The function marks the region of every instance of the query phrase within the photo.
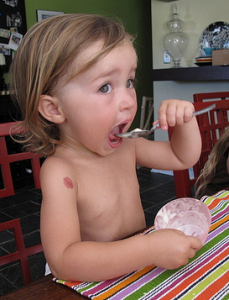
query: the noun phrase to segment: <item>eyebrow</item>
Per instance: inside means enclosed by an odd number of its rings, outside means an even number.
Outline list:
[[[105,71],[101,73],[92,80],[95,81],[101,78],[110,76],[111,75],[117,72],[118,70],[119,72],[119,68],[116,68],[110,71]],[[136,72],[137,68],[137,64],[136,66],[130,69],[130,73],[132,72]]]

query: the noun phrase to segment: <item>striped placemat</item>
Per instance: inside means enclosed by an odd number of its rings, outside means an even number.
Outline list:
[[[152,266],[131,273],[114,279],[101,282],[69,282],[54,278],[55,282],[62,284],[91,299],[102,300],[108,299],[117,300],[123,299],[130,300],[140,299],[145,300],[155,299],[156,300],[162,299],[166,300],[175,299],[192,300],[190,299],[206,300],[229,299],[229,191],[221,191],[211,197],[203,197],[201,200],[209,207],[212,217],[212,221],[209,234],[207,240],[202,248],[197,252],[195,257],[189,261],[187,265],[175,270],[167,270]],[[152,232],[155,228],[150,228],[146,233]]]

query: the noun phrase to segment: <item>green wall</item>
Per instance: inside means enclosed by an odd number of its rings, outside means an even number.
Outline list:
[[[135,43],[135,47],[137,51],[139,59],[139,65],[137,75],[137,85],[136,87],[138,98],[139,107],[136,119],[132,127],[136,127],[139,126],[140,109],[142,96],[152,96],[153,93],[152,88],[152,82],[150,78],[152,63],[152,46],[151,41],[152,37],[151,30],[151,0],[25,0],[27,23],[27,28],[29,28],[36,23],[36,9],[45,10],[62,11],[65,13],[94,13],[103,15],[108,17],[111,16],[116,16],[121,19],[125,26],[127,31],[132,34],[137,36]]]

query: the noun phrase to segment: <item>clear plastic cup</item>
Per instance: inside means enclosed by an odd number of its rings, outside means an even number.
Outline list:
[[[197,199],[193,198],[179,198],[168,203],[161,208],[157,214],[155,218],[154,225],[156,230],[165,229],[165,228],[176,229],[181,231],[190,236],[194,236],[198,238],[202,241],[202,245],[205,242],[208,234],[211,222],[211,215],[209,210],[206,204]]]

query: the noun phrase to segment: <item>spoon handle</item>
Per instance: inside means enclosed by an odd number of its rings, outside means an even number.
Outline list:
[[[205,113],[215,108],[215,104],[212,105],[207,107],[201,110],[197,111],[196,110],[193,114],[193,116],[197,116]]]

